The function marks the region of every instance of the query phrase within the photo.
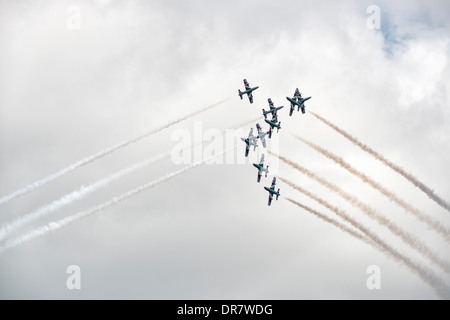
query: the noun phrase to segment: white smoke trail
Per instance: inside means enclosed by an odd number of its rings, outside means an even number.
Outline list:
[[[342,158],[315,144],[303,138],[294,135],[294,137],[301,141],[333,161],[346,170],[366,183],[385,196],[390,200],[403,208],[407,212],[412,214],[420,221],[424,223],[442,235],[446,241],[450,241],[450,229],[444,226],[438,221],[420,211],[411,204],[405,201],[384,187],[379,183],[369,177],[365,174],[353,167]]]
[[[24,225],[44,216],[48,215],[78,200],[80,200],[89,194],[96,191],[121,178],[126,175],[134,172],[145,167],[170,156],[170,152],[168,153],[163,153],[156,156],[137,163],[99,180],[87,186],[83,186],[78,189],[67,194],[62,197],[27,214],[9,223],[3,225],[0,229],[0,241],[4,239],[8,234],[13,232]]]
[[[364,151],[375,157],[375,158],[401,175],[425,193],[428,197],[434,201],[439,205],[445,209],[450,212],[450,204],[434,192],[434,190],[427,186],[418,179],[398,165],[392,162],[371,148],[359,141],[359,140],[329,121],[313,112],[310,112],[312,115],[346,138],[348,140],[360,148]]]
[[[156,180],[140,186],[101,204],[85,211],[83,211],[67,217],[55,222],[51,222],[46,225],[35,229],[23,235],[5,242],[0,248],[0,254],[7,250],[23,243],[57,230],[71,223],[88,216],[92,215],[131,197],[139,193],[155,186],[190,170],[230,151],[236,148],[236,145],[219,153],[194,163],[183,168],[168,174]]]
[[[284,178],[279,177],[281,181],[282,181],[298,191],[306,195],[332,211],[356,228],[362,232],[375,243],[376,243],[377,247],[399,262],[406,266],[411,271],[418,275],[422,280],[431,286],[439,297],[446,299],[450,299],[450,289],[443,280],[438,277],[432,270],[415,261],[403,254],[402,254],[379,237],[371,230],[351,217],[343,211],[305,189]]]
[[[26,186],[0,198],[0,205],[13,199],[26,194],[58,178],[65,175],[79,167],[83,166],[111,153],[147,137],[157,133],[182,121],[197,115],[223,103],[231,99],[229,98],[182,117],[174,121],[172,121],[161,127],[147,132],[129,140],[125,141],[119,143],[80,160],[42,179],[36,181]]]
[[[80,200],[89,194],[102,188],[126,175],[134,172],[163,159],[171,156],[171,152],[167,152],[144,160],[138,163],[131,165],[126,168],[119,171],[90,185],[82,187],[67,194],[60,198],[29,213],[9,223],[4,224],[0,229],[0,242],[8,235],[24,225],[44,216],[48,215],[78,200]],[[256,121],[256,119],[254,119],[237,125],[232,128],[237,129],[250,123]],[[203,144],[204,140],[195,145],[194,148],[198,145]],[[185,149],[191,148],[190,146]]]
[[[447,260],[443,259],[435,252],[423,242],[420,238],[405,230],[395,223],[378,212],[370,206],[362,202],[352,195],[346,192],[334,184],[319,176],[313,172],[298,164],[280,155],[276,155],[269,151],[270,154],[277,156],[285,163],[323,185],[330,190],[336,193],[354,206],[358,208],[368,216],[387,228],[394,234],[399,237],[402,241],[412,248],[416,250],[442,268],[446,273],[450,274],[450,264]]]

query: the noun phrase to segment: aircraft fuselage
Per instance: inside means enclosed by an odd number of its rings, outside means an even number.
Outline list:
[[[264,189],[268,191],[272,196],[274,195],[278,195],[278,196],[280,195],[279,192],[275,191],[275,190],[268,187],[264,187]]]

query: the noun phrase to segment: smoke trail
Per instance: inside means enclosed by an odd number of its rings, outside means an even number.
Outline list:
[[[88,216],[92,215],[131,197],[141,192],[154,187],[168,180],[186,172],[217,157],[222,155],[227,152],[236,148],[236,145],[217,154],[201,160],[164,176],[158,179],[133,189],[121,195],[115,197],[110,200],[103,203],[88,210],[80,212],[62,219],[56,222],[51,222],[46,225],[35,229],[23,235],[5,242],[3,246],[0,247],[0,254],[9,249],[28,241],[55,231],[71,223]]]
[[[446,272],[450,274],[450,263],[442,258],[417,237],[403,229],[395,223],[384,216],[368,205],[360,201],[354,196],[346,192],[334,184],[319,176],[311,171],[288,159],[280,155],[276,155],[284,162],[299,171],[321,184],[330,190],[336,193],[354,206],[358,208],[368,216],[387,228],[394,234],[398,236],[401,240],[412,248],[416,250],[442,268]],[[274,154],[269,151],[269,153]]]
[[[409,258],[399,252],[380,238],[373,232],[369,229],[349,216],[343,211],[333,206],[326,201],[316,196],[310,192],[298,186],[286,179],[280,177],[280,180],[326,207],[358,229],[374,242],[378,247],[399,262],[404,264],[410,270],[415,273],[423,280],[430,285],[441,298],[448,299],[450,298],[450,290],[444,282],[436,276],[432,270]]]
[[[259,116],[251,120],[244,122],[233,127],[233,129],[238,129],[242,127],[247,125],[252,124],[261,118],[263,117],[261,116]]]
[[[195,116],[199,114],[215,107],[231,99],[229,98],[182,117],[176,120],[172,121],[161,127],[147,132],[129,140],[125,141],[119,143],[80,160],[59,171],[56,172],[42,179],[36,181],[18,190],[0,198],[0,205],[13,199],[26,194],[60,177],[65,175],[81,166],[83,166],[115,151],[138,141],[161,131],[182,121]]]
[[[364,182],[368,184],[392,201],[403,208],[408,212],[412,213],[417,219],[426,224],[433,229],[438,232],[448,241],[450,241],[450,231],[447,227],[442,226],[440,222],[426,215],[422,212],[398,197],[393,193],[382,186],[377,182],[370,178],[368,176],[354,168],[348,163],[344,161],[341,157],[335,155],[321,147],[301,137],[294,136],[299,140],[306,144],[320,153],[332,160],[343,168],[359,178]]]
[[[350,228],[336,220],[332,219],[325,215],[305,205],[301,204],[294,200],[288,197],[284,197],[287,198],[285,199],[296,205],[308,211],[326,222],[331,224],[348,233],[354,237],[367,243],[373,245],[373,243],[366,237],[360,233]]]
[[[92,184],[87,186],[83,186],[77,190],[75,190],[70,193],[65,195],[59,199],[41,207],[23,216],[10,223],[3,225],[0,229],[0,241],[4,239],[9,234],[22,226],[35,220],[41,217],[52,213],[73,202],[81,199],[91,193],[106,186],[114,181],[119,179],[126,175],[134,172],[171,156],[171,152],[166,152],[151,158],[146,159],[138,163],[131,165]],[[234,126],[235,130],[250,123],[255,121],[254,119]],[[204,143],[203,141],[193,146],[195,147]]]
[[[33,211],[11,222],[4,225],[0,228],[0,240],[2,240],[9,234],[22,226],[35,220],[43,216],[50,214],[75,201],[80,200],[89,194],[96,191],[121,178],[127,174],[132,173],[149,165],[153,164],[170,156],[170,152],[168,153],[163,153],[156,156],[137,163],[99,180],[87,186],[83,186],[78,189],[71,192],[56,200]]]
[[[401,175],[425,193],[428,197],[434,201],[439,205],[445,209],[450,212],[450,204],[443,199],[441,197],[434,193],[434,190],[430,188],[423,183],[417,178],[412,175],[413,174],[407,172],[402,168],[399,165],[395,164],[377,152],[361,142],[357,139],[339,127],[320,116],[313,112],[309,113],[339,133],[351,142],[360,148],[364,151],[372,155],[378,160],[395,171]]]

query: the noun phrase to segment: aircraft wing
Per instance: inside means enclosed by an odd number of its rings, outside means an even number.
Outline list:
[[[298,99],[295,97],[292,98],[286,97],[289,102],[290,102],[291,106],[291,108],[295,108],[295,105],[299,104],[298,103]]]
[[[249,153],[249,145],[246,145],[245,156],[247,157]]]
[[[260,138],[261,141],[264,148],[266,148],[266,141],[264,136]]]
[[[258,171],[257,182],[259,183],[261,179],[261,175],[262,177],[261,171]]]
[[[255,138],[253,141],[254,151],[255,151],[257,146],[257,142]]]
[[[276,183],[276,177],[274,177],[272,183],[271,187],[274,187]]]
[[[273,198],[272,194],[269,194],[268,202],[268,206],[270,206]]]
[[[252,93],[249,93],[248,96],[250,103],[253,103],[253,97]]]
[[[253,136],[253,128],[254,127],[250,128],[250,130],[248,138],[249,138]]]
[[[242,80],[244,81],[245,88],[246,90],[250,89],[250,86],[247,80],[246,79]]]
[[[260,165],[263,165],[264,161],[264,154],[262,154],[260,162]]]

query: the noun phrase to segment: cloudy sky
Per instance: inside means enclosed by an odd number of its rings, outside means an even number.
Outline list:
[[[229,98],[224,103],[90,163],[23,196],[0,204],[0,222],[2,226],[74,191],[147,158],[180,149],[179,136],[192,143],[260,116],[269,98],[285,108],[278,113],[283,127],[267,148],[305,166],[349,192],[418,237],[443,258],[450,261],[450,245],[442,237],[363,182],[292,136],[298,134],[338,155],[429,216],[450,227],[450,214],[403,178],[368,155],[309,114],[308,110],[319,113],[419,178],[443,198],[450,201],[450,87],[450,33],[448,1],[340,1],[220,1],[20,1],[0,0],[0,198],[102,150],[164,125],[180,117]],[[256,182],[256,169],[251,166],[260,156],[252,152],[244,164],[244,145],[240,140],[228,164],[203,165],[97,213],[51,233],[12,248],[0,255],[0,299],[437,299],[435,290],[410,270],[382,252],[291,204],[282,197],[268,208],[265,190],[274,175],[287,178],[330,202],[364,224],[399,251],[430,269],[448,285],[450,276],[331,191],[265,153],[271,170],[269,177]],[[186,166],[170,158],[127,175],[53,213],[39,219],[8,236],[12,239],[43,225],[83,211]],[[307,114],[289,117],[286,96],[292,96],[296,87],[312,100],[307,102]],[[335,214],[278,180],[281,193],[336,219]],[[81,290],[68,290],[66,283],[69,265],[78,265],[81,271]],[[257,89],[253,105],[236,95],[244,77]],[[381,289],[369,291],[367,268],[374,265],[381,269]],[[190,163],[197,160],[194,154],[207,156],[212,145],[207,143],[191,155]],[[217,136],[215,141],[224,148],[232,146],[234,141]],[[250,124],[235,134],[247,135]],[[376,4],[380,14],[367,9]]]

